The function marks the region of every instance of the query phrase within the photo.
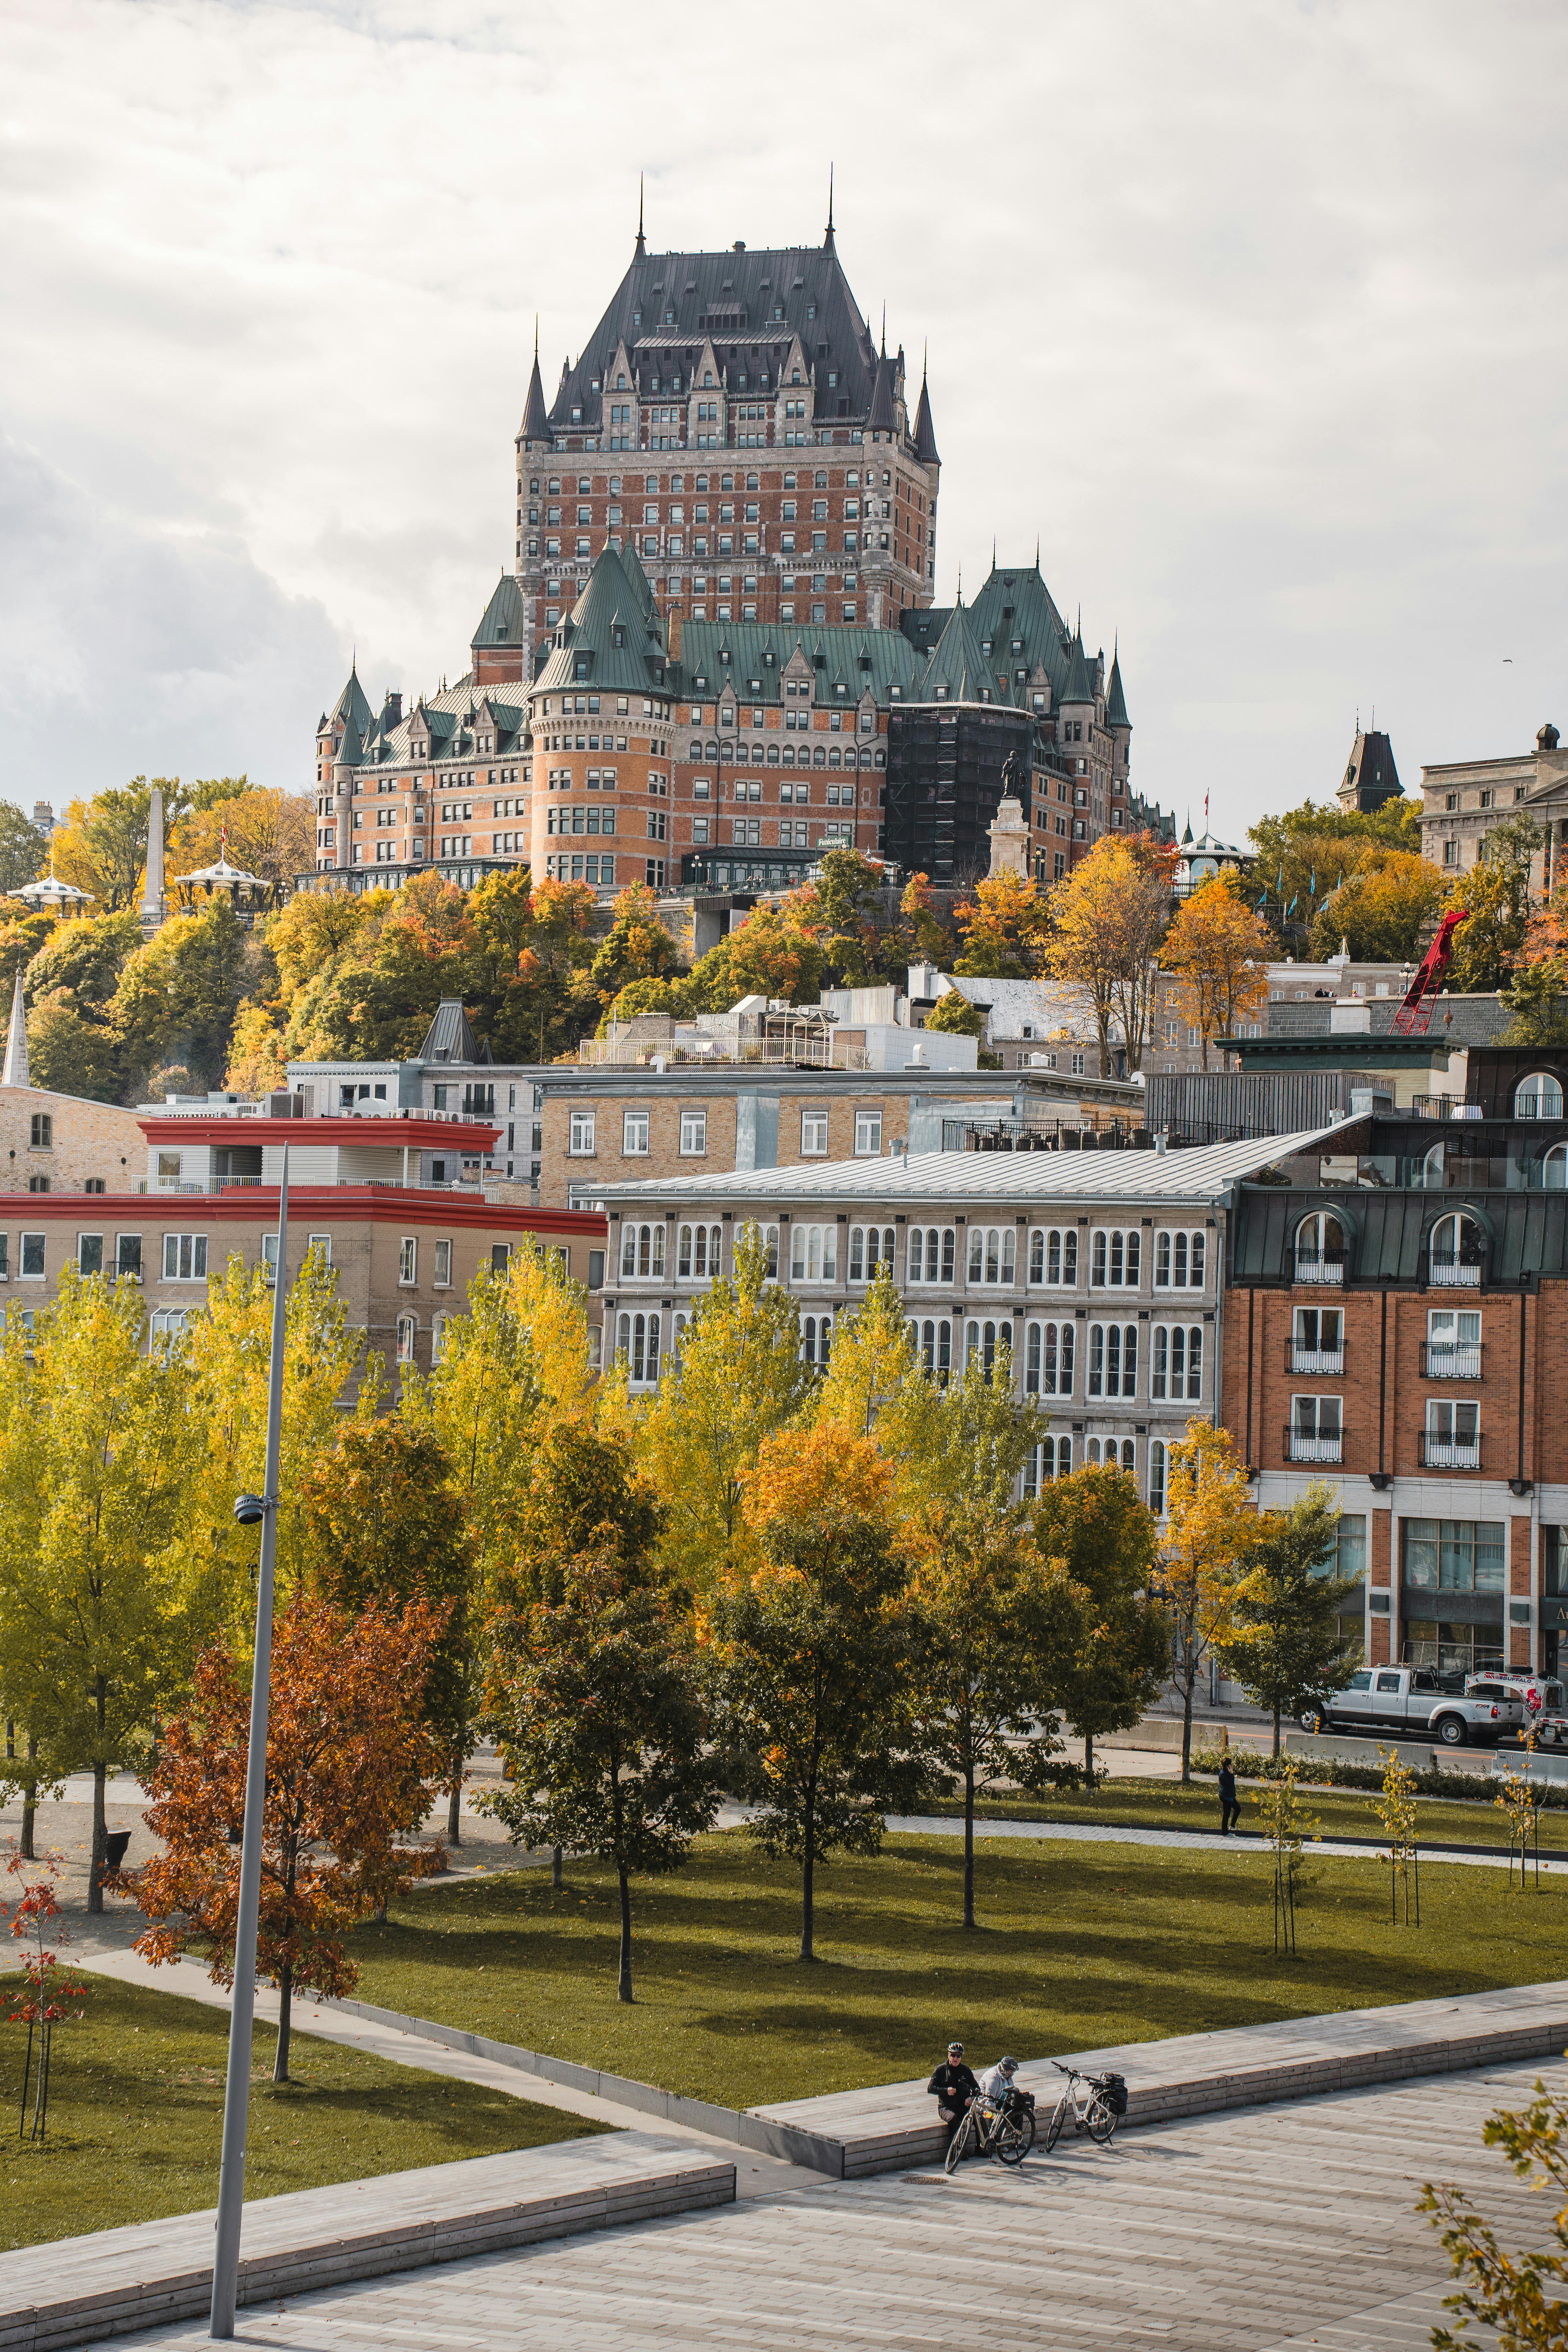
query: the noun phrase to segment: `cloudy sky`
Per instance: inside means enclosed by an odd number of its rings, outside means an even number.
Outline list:
[[[0,152],[0,796],[63,799],[146,771],[309,784],[314,722],[357,654],[367,689],[430,688],[465,667],[467,640],[510,550],[513,449],[537,311],[549,383],[582,344],[629,258],[641,171],[654,248],[816,240],[836,163],[839,252],[860,305],[929,367],[940,448],[939,598],[1031,551],[1092,645],[1120,635],[1142,789],[1234,836],[1259,812],[1333,789],[1360,711],[1388,729],[1407,786],[1423,763],[1526,746],[1549,716],[1566,729],[1568,16],[1558,0],[903,0],[833,11],[585,9],[545,0],[5,0]]]

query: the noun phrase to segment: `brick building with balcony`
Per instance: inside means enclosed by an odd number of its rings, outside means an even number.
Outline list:
[[[1499,1664],[1551,1673],[1568,1663],[1568,1567],[1560,1532],[1568,1523],[1568,1438],[1552,1400],[1568,1367],[1568,1058],[1473,1046],[1466,1057],[1465,1095],[1425,1097],[1408,1111],[1361,1118],[1336,1134],[1313,1181],[1244,1182],[1232,1220],[1222,1414],[1258,1475],[1259,1501],[1281,1506],[1321,1475],[1339,1487],[1347,1554],[1366,1562],[1368,1657],[1452,1669]]]

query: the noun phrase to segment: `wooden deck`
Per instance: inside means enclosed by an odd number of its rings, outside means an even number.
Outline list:
[[[239,2289],[241,2305],[608,2228],[733,2201],[734,2165],[685,2142],[628,2132],[432,2167],[256,2201],[246,2206]],[[210,2305],[214,2212],[213,2209],[0,2254],[0,2348],[26,2352],[87,2344],[206,2314]]]

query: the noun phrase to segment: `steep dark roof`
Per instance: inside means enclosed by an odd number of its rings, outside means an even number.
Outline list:
[[[983,647],[989,642],[993,668],[1014,673],[1022,666],[1032,675],[1042,671],[1049,685],[1054,702],[1059,702],[1068,678],[1072,634],[1035,564],[1003,570],[994,565],[971,608],[973,625]]]
[[[940,459],[933,430],[927,382],[923,372],[913,436],[916,453],[925,463],[939,464]]]
[[[548,442],[552,438],[548,411],[542,390],[538,352],[536,345],[520,436],[526,441]]]
[[[893,396],[894,370],[884,351],[878,362],[868,424],[873,429],[892,432],[896,423]]]
[[[1113,658],[1107,695],[1107,722],[1111,728],[1121,727],[1130,728],[1119,664],[1119,646],[1113,649]]]
[[[460,999],[441,999],[416,1058],[426,1063],[489,1064],[491,1057],[488,1045],[481,1045],[475,1037]]]
[[[969,612],[962,604],[953,610],[919,683],[914,699],[922,704],[937,701],[1008,703],[1012,698],[999,681],[982,648]]]
[[[798,650],[815,671],[816,700],[849,705],[869,688],[880,706],[893,699],[910,702],[922,664],[909,640],[898,632],[846,626],[687,622],[682,632],[680,665],[671,670],[672,692],[712,698],[729,688],[742,703],[774,704],[782,700],[781,676]],[[847,689],[841,698],[833,690],[841,682]]]
[[[354,768],[363,763],[363,751],[362,735],[353,718],[345,718],[341,743],[335,755],[336,761]]]
[[[1093,703],[1094,690],[1080,636],[1075,635],[1072,642],[1068,676],[1060,692],[1060,699],[1063,704]]]
[[[1385,732],[1357,730],[1338,797],[1359,811],[1372,813],[1403,793],[1389,738]]]
[[[503,572],[471,639],[472,648],[502,645],[521,646],[524,639],[526,616],[523,601],[518,583],[512,574]]]
[[[624,341],[641,391],[653,376],[680,375],[684,390],[709,341],[733,393],[742,371],[752,387],[764,373],[773,391],[797,335],[807,373],[815,375],[817,416],[866,419],[870,406],[878,362],[868,331],[833,247],[637,255],[578,359],[565,373],[549,416],[556,434],[571,425],[574,407],[584,429],[598,429],[605,377]]]
[[[329,724],[341,719],[349,720],[362,740],[374,722],[374,715],[359,682],[356,666],[351,668],[350,678],[330,714]]]
[[[662,629],[646,579],[636,561],[611,545],[602,551],[569,617],[550,635],[548,653],[532,684],[537,690],[550,690],[584,682],[599,691],[665,692],[669,664]]]

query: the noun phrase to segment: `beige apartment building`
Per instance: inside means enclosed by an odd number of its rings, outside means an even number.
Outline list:
[[[138,1189],[142,1176],[146,1150],[134,1110],[37,1087],[25,1084],[0,1086],[0,1193],[93,1193]]]

